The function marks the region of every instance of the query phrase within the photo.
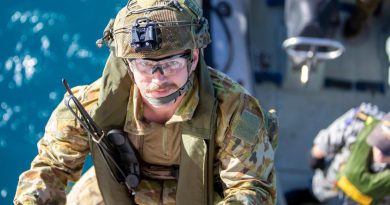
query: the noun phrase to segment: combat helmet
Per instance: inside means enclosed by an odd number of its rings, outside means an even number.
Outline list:
[[[117,57],[124,58],[150,58],[178,50],[191,50],[197,48],[205,48],[211,41],[208,29],[208,21],[203,16],[203,12],[196,0],[129,0],[126,6],[119,11],[110,30],[111,44],[112,49]]]
[[[105,41],[109,46],[116,57],[125,59],[144,58],[153,58],[170,53],[182,50],[192,50],[198,48],[205,48],[211,41],[208,29],[208,21],[203,16],[202,10],[196,0],[129,0],[126,6],[119,11],[115,19],[110,21],[103,33],[103,38],[96,42],[100,48]],[[192,85],[192,78],[188,76],[186,83],[176,91],[168,96],[156,98],[145,97],[149,103],[157,106],[166,104],[175,100],[189,89]]]

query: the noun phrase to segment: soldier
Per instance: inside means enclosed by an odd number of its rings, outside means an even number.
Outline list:
[[[390,139],[381,144],[388,147],[383,147],[377,144],[378,140],[374,143],[370,140],[378,137],[378,131],[372,131],[375,126],[380,127],[378,124],[379,119],[383,119],[381,124],[390,120],[390,115],[388,114],[384,117],[385,113],[379,110],[377,106],[366,103],[362,103],[359,107],[353,108],[348,111],[336,120],[327,128],[320,131],[314,140],[314,144],[311,150],[311,157],[310,164],[315,172],[312,182],[312,187],[313,201],[322,202],[333,202],[330,204],[371,204],[366,201],[358,201],[362,199],[370,199],[377,202],[383,199],[382,204],[388,204],[390,197],[384,197],[384,195],[390,195],[390,183],[384,184],[378,183],[378,179],[382,179],[383,182],[390,181],[389,171],[385,171],[390,168],[390,157],[383,157],[389,154],[389,149]],[[301,198],[293,194],[301,194],[303,197],[304,190],[287,193],[287,197],[291,204],[299,204],[293,199]],[[382,191],[377,192],[377,195],[370,192],[379,186]],[[306,201],[310,201],[310,196],[306,193]],[[380,138],[386,139],[385,134],[380,134]],[[372,147],[366,144],[366,138],[370,139],[368,142]],[[365,179],[359,178],[365,175],[370,177]],[[365,193],[368,187],[371,191]]]
[[[210,42],[207,20],[202,17],[202,10],[194,0],[179,1],[175,0],[130,0],[126,6],[119,11],[115,19],[105,30],[103,39],[112,49],[101,78],[89,85],[72,88],[72,93],[81,103],[104,134],[97,139],[94,132],[88,134],[81,124],[89,120],[80,121],[68,110],[76,106],[62,103],[53,112],[46,127],[44,135],[38,144],[39,154],[32,162],[31,169],[20,175],[14,204],[66,204],[65,189],[68,181],[77,181],[80,177],[86,154],[92,153],[96,176],[93,169],[88,172],[84,180],[96,189],[89,192],[102,197],[104,204],[189,204],[261,204],[275,204],[276,195],[274,161],[274,153],[277,142],[277,124],[275,112],[264,112],[255,98],[247,93],[245,89],[222,73],[207,66],[204,61],[202,49]],[[117,131],[111,136],[122,136],[118,129],[122,130],[126,137],[112,144],[106,143],[113,129]],[[130,149],[121,150],[116,145],[129,145],[121,142],[130,141]],[[81,183],[75,185],[81,198],[84,194]],[[129,161],[131,166],[129,173],[122,166]],[[89,204],[102,204],[102,201],[87,200]],[[113,149],[120,150],[119,156],[111,153]],[[79,110],[73,114],[86,114]],[[73,99],[70,94],[65,100]]]

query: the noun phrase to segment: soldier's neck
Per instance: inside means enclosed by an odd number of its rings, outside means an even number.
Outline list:
[[[181,96],[174,102],[169,103],[166,105],[159,106],[157,107],[152,105],[145,101],[144,102],[144,118],[149,121],[152,122],[163,124],[165,124],[174,114],[181,101],[183,96]]]

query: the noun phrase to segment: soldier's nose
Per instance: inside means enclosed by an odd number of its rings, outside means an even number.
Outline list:
[[[158,71],[162,74],[160,75],[164,75],[164,72],[162,66],[158,66],[160,65],[156,66],[155,66],[152,71],[152,74],[154,74]]]

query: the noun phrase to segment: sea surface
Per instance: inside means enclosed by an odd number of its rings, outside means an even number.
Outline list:
[[[26,1],[18,0],[1,0],[0,13],[0,118],[0,205],[12,204],[19,175],[30,167],[31,160],[37,155],[37,143],[44,133],[44,127],[53,110],[61,100],[65,91],[61,82],[61,78],[66,78],[71,86],[89,84],[100,76],[109,52],[107,47],[98,49],[95,44],[96,40],[102,36],[102,32],[110,18],[114,18],[116,13],[128,1],[78,0],[65,1],[51,0]],[[89,161],[85,166],[91,166]]]

